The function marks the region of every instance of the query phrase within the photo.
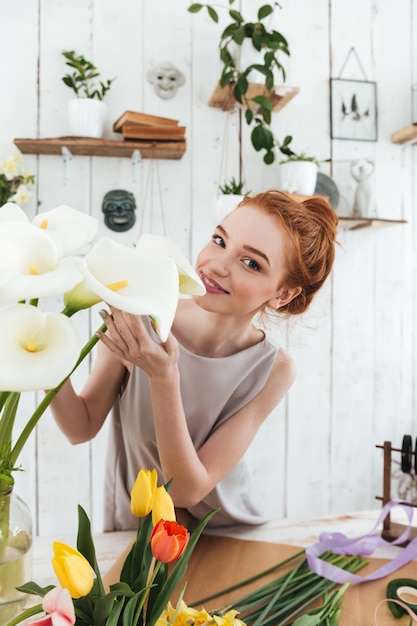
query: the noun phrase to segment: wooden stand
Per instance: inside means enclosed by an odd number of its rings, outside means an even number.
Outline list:
[[[381,499],[384,507],[391,499],[391,470],[392,452],[403,452],[398,448],[392,448],[391,442],[385,441],[383,445],[376,445],[376,448],[383,449],[384,453],[383,454],[383,497],[376,496],[377,501]],[[381,535],[386,541],[393,541],[402,535],[408,526],[394,522],[392,523],[389,512],[383,523],[383,529]],[[404,546],[408,544],[413,538],[417,536],[417,527],[412,527],[410,532],[409,539],[402,544]],[[410,503],[406,503],[412,507],[417,508],[417,505]]]

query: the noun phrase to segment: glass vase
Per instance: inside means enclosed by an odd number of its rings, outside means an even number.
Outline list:
[[[26,504],[11,490],[0,492],[0,625],[4,625],[23,609],[27,596],[15,588],[31,580],[32,572],[32,519],[30,511]]]

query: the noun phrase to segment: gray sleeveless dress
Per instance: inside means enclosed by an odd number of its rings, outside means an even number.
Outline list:
[[[236,354],[222,358],[208,358],[195,355],[181,346],[179,362],[181,393],[189,431],[197,451],[216,428],[250,401],[263,387],[269,375],[278,349],[265,339],[260,343]],[[105,489],[105,531],[137,529],[137,519],[130,511],[130,491],[140,469],[157,470],[158,476],[163,478],[157,450],[147,375],[136,366],[129,377],[127,384],[112,411],[108,443]],[[250,524],[261,524],[266,522],[256,502],[256,488],[251,483],[251,477],[244,457],[200,503],[189,509],[189,513],[198,521],[210,510],[220,507],[220,511],[211,519],[209,526],[222,526],[241,523]]]

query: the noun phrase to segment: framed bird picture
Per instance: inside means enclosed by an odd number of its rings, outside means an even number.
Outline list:
[[[377,111],[376,82],[340,78],[331,80],[331,138],[336,139],[365,141],[377,141]]]

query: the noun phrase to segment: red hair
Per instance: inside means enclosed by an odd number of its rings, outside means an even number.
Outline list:
[[[325,198],[318,196],[309,197],[301,201],[296,200],[288,194],[277,190],[270,190],[251,197],[247,195],[239,205],[250,205],[271,215],[275,216],[284,232],[286,240],[287,270],[285,286],[289,288],[301,287],[301,292],[292,300],[278,310],[290,314],[301,314],[308,308],[316,292],[321,288],[331,271],[335,256],[335,248],[338,217]]]

